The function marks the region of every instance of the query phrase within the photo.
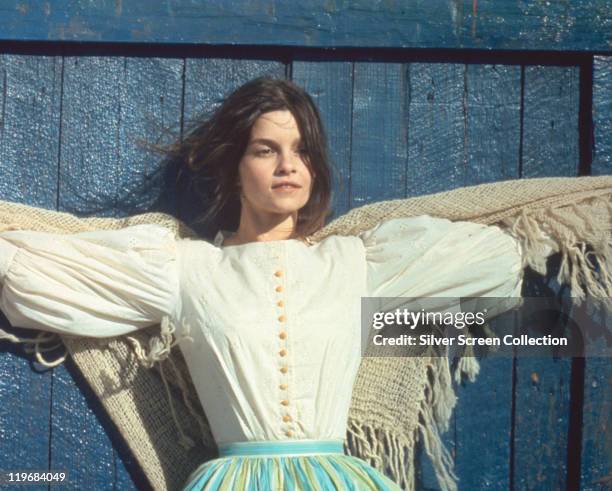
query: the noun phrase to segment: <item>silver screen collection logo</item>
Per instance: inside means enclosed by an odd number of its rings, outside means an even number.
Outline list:
[[[417,348],[465,346],[480,346],[489,348],[503,356],[547,356],[552,353],[556,356],[612,356],[612,349],[606,339],[611,339],[609,320],[609,303],[590,299],[578,305],[570,301],[567,305],[553,298],[531,297],[519,297],[515,299],[486,297],[465,299],[415,298],[363,297],[362,304],[363,353],[367,356],[419,356],[427,352]],[[401,347],[415,347],[418,349],[406,349]]]

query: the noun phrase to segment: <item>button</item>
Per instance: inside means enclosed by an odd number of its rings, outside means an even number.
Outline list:
[[[287,355],[287,350],[283,348],[283,349],[280,350],[279,353],[280,356],[283,357]]]
[[[278,321],[281,322],[285,322],[286,318],[284,315],[281,315],[278,317]]]
[[[283,291],[283,287],[280,285],[276,287],[275,290],[276,292],[280,292]]]
[[[286,390],[288,387],[289,386],[285,383],[283,383],[279,385],[279,388],[282,390]]]
[[[281,277],[283,273],[283,272],[279,270],[277,271],[273,274],[277,277]]]
[[[277,303],[277,306],[282,307],[284,306],[284,304],[283,300],[279,300]]]
[[[284,374],[286,374],[288,372],[288,368],[287,366],[283,366],[280,368],[280,372]]]
[[[288,430],[285,433],[285,434],[287,437],[291,437],[293,435],[292,431]]]
[[[281,403],[283,406],[287,406],[289,405],[289,401],[285,399],[286,400],[282,400]]]
[[[281,331],[279,334],[279,338],[282,339],[286,339],[287,337],[287,333],[285,331]]]
[[[283,419],[283,422],[288,422],[292,421],[292,420],[291,416],[287,414],[288,415],[284,415],[282,419]]]

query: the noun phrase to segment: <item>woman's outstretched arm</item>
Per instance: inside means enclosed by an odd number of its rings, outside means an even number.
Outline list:
[[[460,308],[459,301],[461,297],[493,297],[485,303],[492,318],[519,303],[524,270],[523,251],[519,240],[509,232],[498,227],[462,221],[453,222],[448,219],[422,215],[413,217],[390,219],[360,234],[365,248],[369,295],[373,297],[389,297],[383,304],[383,308],[396,308],[402,303],[400,299],[394,300],[390,297],[438,297],[445,298],[438,307],[451,310]],[[543,255],[549,255],[554,251],[548,246]]]
[[[101,338],[122,335],[159,322],[166,315],[172,315],[180,306],[177,241],[172,231],[156,224],[140,224],[116,230],[102,230],[72,234],[62,234],[28,231],[8,231],[0,233],[0,308],[13,327],[32,328],[64,334]]]

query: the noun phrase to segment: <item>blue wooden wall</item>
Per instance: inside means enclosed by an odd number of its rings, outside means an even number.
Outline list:
[[[338,179],[334,203],[336,215],[368,202],[426,194],[471,184],[534,176],[608,174],[612,172],[610,4],[593,0],[574,3],[436,1],[409,7],[396,2],[353,2],[223,2],[157,1],[133,3],[99,1],[25,2],[3,2],[0,11],[0,199],[85,215],[124,216],[149,210],[166,190],[163,180],[146,180],[160,166],[160,158],[139,146],[138,139],[154,140],[165,127],[180,129],[203,110],[215,106],[227,92],[255,76],[266,73],[295,80],[313,94],[325,120]],[[476,383],[458,387],[459,401],[446,442],[454,456],[461,490],[600,489],[596,483],[610,473],[610,364],[604,359],[486,359]],[[61,489],[147,489],[147,484],[119,436],[71,362],[47,372],[9,343],[0,343],[0,469],[68,469],[71,483]],[[421,488],[438,489],[426,457],[419,460]],[[492,51],[456,49],[420,50],[406,48],[482,48]]]
[[[297,2],[289,0],[151,0],[138,2],[117,0],[6,0],[0,3],[0,40],[75,41],[134,43],[170,43],[212,45],[259,45],[325,47],[460,48],[509,50],[606,51],[610,49],[610,3],[606,0],[583,0],[571,2],[488,0],[430,0],[423,2],[352,0],[304,0]]]

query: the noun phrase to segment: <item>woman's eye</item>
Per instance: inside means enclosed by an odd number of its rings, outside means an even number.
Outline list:
[[[255,150],[255,154],[258,156],[267,156],[272,154],[276,151],[270,148],[263,148]],[[301,148],[294,151],[298,154],[299,154],[303,156],[307,156],[308,154],[306,148]]]

